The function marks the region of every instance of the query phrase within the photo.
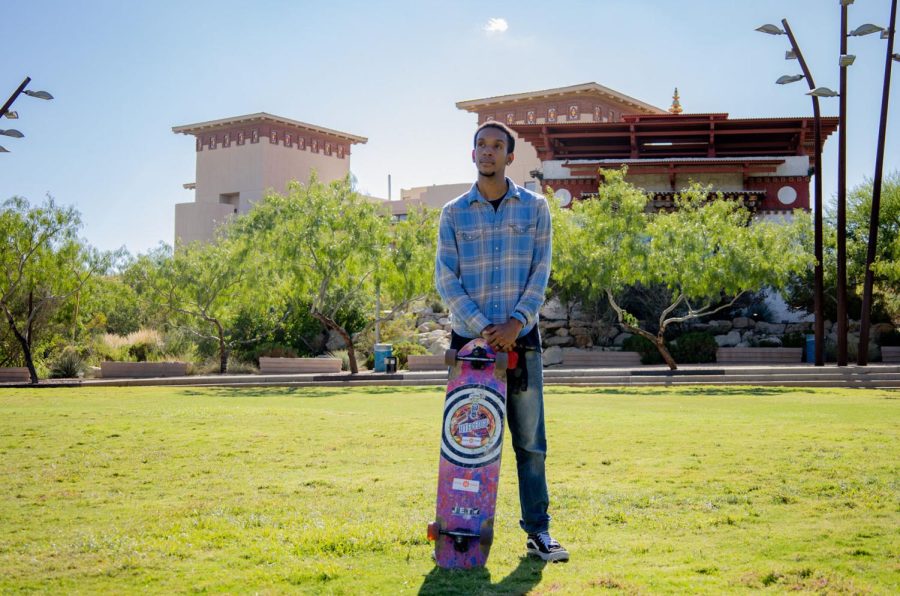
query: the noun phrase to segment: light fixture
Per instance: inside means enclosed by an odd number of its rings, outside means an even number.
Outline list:
[[[24,92],[26,95],[40,99],[49,100],[53,99],[53,96],[49,93],[45,91],[34,91],[25,89]]]
[[[24,134],[19,131],[15,129],[10,129],[4,130],[0,129],[0,135],[7,136],[15,138],[23,138]]]
[[[3,147],[1,145],[0,147],[0,153],[8,153],[9,151]]]
[[[772,35],[781,35],[785,34],[785,31],[775,25],[771,24],[765,24],[755,29],[755,31],[766,33]]]
[[[885,31],[885,28],[869,23],[867,23],[858,27],[850,32],[849,32],[848,36],[862,36],[867,35],[878,32]]]
[[[796,54],[793,50],[787,50],[785,53],[785,60],[793,60],[798,58]]]
[[[8,110],[3,116],[9,119],[18,119],[18,115],[17,111]]]
[[[840,0],[840,5],[845,7],[850,5],[854,3],[854,0]]]
[[[782,85],[792,83],[803,79],[805,75],[801,74],[796,75],[784,75],[780,77],[776,80],[776,84]]]
[[[839,61],[839,67],[848,67],[854,63],[856,56],[851,54],[848,54],[840,56]]]
[[[900,62],[900,53],[894,53],[892,54],[892,58],[895,62],[896,61]]]
[[[837,97],[840,95],[838,93],[826,87],[819,87],[807,93],[807,95],[818,97]]]

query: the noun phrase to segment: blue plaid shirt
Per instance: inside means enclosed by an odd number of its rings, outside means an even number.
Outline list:
[[[526,335],[536,324],[550,275],[551,257],[551,220],[548,204],[544,197],[515,184],[507,177],[508,190],[497,210],[480,194],[475,183],[468,192],[445,205],[441,212],[435,274],[437,290],[450,309],[453,330],[464,337],[478,337],[487,325],[506,323],[512,316],[524,325],[519,337]]]

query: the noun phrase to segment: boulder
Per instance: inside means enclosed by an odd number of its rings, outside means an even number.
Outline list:
[[[449,317],[445,316],[440,317],[437,322],[439,326],[445,327],[451,325],[451,321]]]
[[[564,306],[560,303],[559,299],[554,297],[543,305],[540,310],[540,316],[545,319],[550,320],[564,320],[568,318],[568,314]]]
[[[733,347],[738,345],[741,341],[741,336],[740,332],[734,330],[724,335],[716,335],[714,338],[720,347]]]
[[[570,333],[568,329],[564,327],[563,327],[556,329],[555,335],[558,337],[567,337],[571,334]]]
[[[544,367],[561,364],[563,360],[563,353],[561,348],[557,346],[552,346],[543,351],[542,359]]]
[[[756,324],[756,329],[759,333],[767,335],[781,335],[784,333],[786,325],[782,323],[769,323],[761,321]]]
[[[547,346],[568,346],[573,345],[574,341],[572,337],[562,337],[554,336],[544,340],[544,344]]]
[[[328,338],[325,346],[327,351],[333,352],[338,350],[347,349],[347,344],[343,337],[336,331],[332,329],[328,333]]]
[[[750,328],[756,325],[754,320],[748,317],[736,317],[732,322],[734,329],[743,329]]]
[[[566,320],[544,320],[542,319],[539,324],[542,329],[550,330],[564,327],[568,324]]]
[[[626,339],[632,336],[633,334],[625,332],[617,334],[613,340],[613,346],[621,347]]]
[[[709,322],[709,326],[708,330],[712,333],[717,334],[722,334],[727,333],[732,330],[733,326],[732,321],[728,320],[714,320]]]
[[[574,343],[577,348],[589,348],[593,346],[593,341],[590,335],[578,334],[580,335],[574,335]]]
[[[443,355],[445,351],[449,349],[450,345],[450,341],[449,337],[444,337],[434,340],[430,345],[426,346],[428,350],[431,355]]]

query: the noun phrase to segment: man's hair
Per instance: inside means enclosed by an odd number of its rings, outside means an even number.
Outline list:
[[[490,120],[492,121],[487,121],[480,125],[476,130],[473,137],[473,147],[477,146],[477,139],[478,135],[483,129],[490,128],[494,128],[503,131],[507,138],[507,155],[513,153],[514,153],[515,143],[515,139],[513,135],[513,131],[507,126],[501,122]]]

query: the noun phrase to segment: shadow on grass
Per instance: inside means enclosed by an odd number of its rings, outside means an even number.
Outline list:
[[[325,398],[352,394],[361,395],[377,395],[421,393],[428,393],[434,388],[428,387],[365,386],[351,387],[334,386],[308,387],[236,387],[209,387],[183,390],[183,395],[231,398],[288,397],[305,399],[312,398]]]
[[[518,566],[506,577],[497,583],[492,583],[490,572],[485,568],[467,569],[444,569],[436,566],[426,577],[418,593],[420,595],[467,594],[524,594],[529,592],[541,581],[543,568],[547,563],[534,557],[524,556],[520,558]]]

